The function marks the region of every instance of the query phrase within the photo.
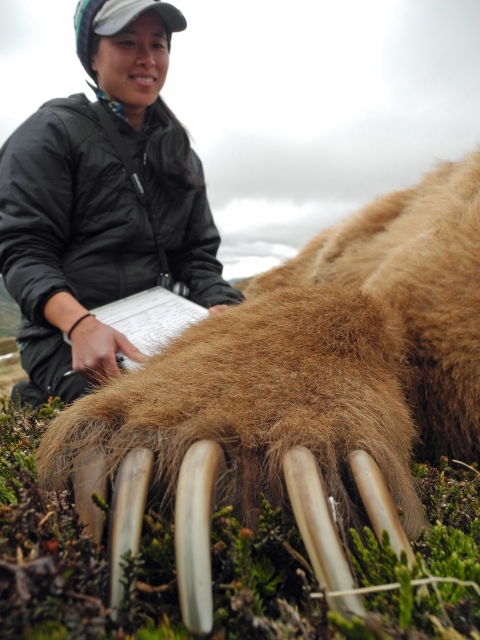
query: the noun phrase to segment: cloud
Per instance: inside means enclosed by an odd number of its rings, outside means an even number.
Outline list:
[[[298,248],[312,235],[316,234],[322,229],[336,223],[344,216],[358,208],[358,202],[346,201],[339,202],[327,201],[311,201],[301,205],[291,201],[253,200],[237,200],[228,204],[225,208],[216,211],[215,216],[216,221],[225,242],[237,245],[256,242],[278,244]]]
[[[422,0],[422,2],[404,2],[400,4],[396,27],[390,35],[384,51],[383,64],[386,73],[391,75],[399,92],[415,93],[417,101],[427,99],[427,108],[431,103],[432,97],[436,97],[439,103],[458,104],[462,109],[469,106],[464,101],[465,95],[472,96],[472,105],[477,104],[480,93],[480,84],[478,80],[478,64],[480,52],[480,44],[478,36],[478,26],[480,22],[480,5],[477,0]]]
[[[223,209],[218,211],[215,217],[222,236],[222,243],[219,253],[219,258],[225,266],[225,275],[227,279],[249,276],[277,265],[294,256],[305,243],[323,229],[334,224],[359,207],[359,202],[310,202],[300,205],[290,201],[246,200],[239,200],[230,203]]]
[[[402,120],[387,117],[367,119],[353,127],[345,129],[306,144],[296,144],[287,140],[253,136],[242,138],[232,136],[204,157],[209,196],[214,210],[222,209],[235,200],[255,200],[290,201],[300,205],[310,202],[323,202],[364,201],[389,190],[401,188],[419,179],[422,173],[432,168],[437,159],[456,160],[472,147],[472,139],[480,138],[480,122],[467,122],[461,119],[447,124],[444,119],[432,116],[428,122],[417,122],[409,117]]]
[[[339,0],[333,3],[298,0],[295,6],[285,0],[246,0],[241,4],[215,0],[177,0],[190,25],[184,33],[174,35],[170,72],[164,96],[179,118],[189,126],[205,167],[209,198],[223,238],[221,254],[233,270],[236,260],[244,271],[286,259],[316,233],[382,193],[414,183],[440,159],[455,160],[474,148],[480,139],[478,108],[480,101],[480,3],[476,0],[362,0]],[[0,142],[41,103],[53,97],[85,90],[83,71],[75,58],[72,23],[76,0],[0,0],[0,72],[11,97],[0,106]],[[29,74],[28,83],[19,81],[26,70]]]
[[[28,15],[27,8],[24,3],[18,0],[9,1],[0,2],[0,59],[7,56],[13,55],[29,44],[35,37],[34,26]]]
[[[275,42],[269,33],[265,33],[260,56],[258,47],[249,48],[237,58],[224,32],[222,53],[213,67],[206,65],[208,73],[198,73],[194,81],[195,95],[202,96],[201,86],[205,87],[209,108],[192,116],[194,124],[200,115],[206,120],[197,140],[205,166],[210,198],[215,211],[235,200],[289,200],[300,204],[308,201],[345,200],[365,201],[379,194],[414,182],[439,159],[455,160],[474,148],[480,139],[478,107],[480,100],[480,40],[477,33],[480,22],[480,5],[477,0],[426,0],[420,3],[402,1],[389,3],[389,12],[379,13],[372,3],[361,4],[362,18],[344,1],[338,11],[344,13],[345,23],[342,30],[336,14],[324,15],[321,10],[302,5],[304,12],[312,19],[292,49],[288,40],[284,49],[272,46],[267,54],[264,50]],[[322,39],[313,38],[312,26],[320,16]],[[271,82],[282,74],[287,81],[285,91]],[[204,46],[207,53],[218,43],[216,36]],[[277,15],[274,26],[281,31],[282,23]],[[228,64],[230,71],[219,75],[219,69]],[[355,30],[353,17],[357,20],[362,28]],[[205,65],[204,56],[195,63]]]
[[[43,103],[55,97],[61,97],[87,89],[83,79],[85,75],[76,57],[73,24],[73,16],[76,0],[0,0],[0,74],[2,78],[2,86],[6,94],[0,106],[0,145],[15,128]]]

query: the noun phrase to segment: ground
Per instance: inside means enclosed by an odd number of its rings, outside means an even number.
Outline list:
[[[429,524],[413,547],[417,555],[417,566],[410,572],[404,558],[397,558],[385,538],[381,547],[368,528],[358,533],[341,529],[358,587],[375,587],[364,599],[368,613],[365,620],[350,620],[330,612],[323,598],[313,600],[310,594],[323,592],[316,582],[297,528],[280,510],[274,511],[263,498],[259,532],[244,528],[226,507],[214,515],[212,531],[212,555],[214,606],[214,628],[211,640],[277,639],[306,638],[313,640],[369,640],[391,638],[405,639],[480,640],[480,477],[475,460],[459,462],[441,459],[436,466],[416,464],[412,467]],[[107,605],[108,568],[105,539],[97,546],[83,534],[70,493],[43,493],[37,485],[33,454],[49,421],[63,408],[56,400],[37,411],[21,410],[6,399],[12,384],[25,376],[17,357],[0,363],[0,625],[2,638],[97,640],[101,639],[176,640],[192,638],[182,625],[177,596],[172,525],[152,510],[145,515],[140,555],[125,558],[126,596],[119,623],[111,621]],[[0,340],[0,355],[12,352],[16,344],[12,338]],[[422,594],[414,580],[429,581],[428,590]],[[108,521],[109,507],[97,499]],[[395,583],[400,587],[387,591],[380,586]]]
[[[0,338],[0,357],[11,353],[15,354],[10,358],[5,359],[0,359],[0,398],[9,396],[13,384],[21,380],[27,379],[27,375],[21,366],[19,353],[16,353],[17,349],[14,338],[8,337],[6,338]]]
[[[280,510],[275,511],[263,500],[258,534],[242,526],[227,507],[214,515],[212,531],[212,553],[214,612],[213,640],[288,639],[292,638],[366,640],[393,638],[416,640],[427,638],[480,640],[480,474],[475,467],[441,459],[437,467],[420,463],[412,466],[429,524],[413,547],[417,555],[417,566],[410,572],[404,558],[396,558],[385,537],[381,547],[368,528],[358,533],[340,530],[348,550],[358,586],[377,588],[366,596],[367,619],[350,621],[329,611],[323,599],[311,599],[311,593],[322,593],[316,582],[297,528]],[[144,517],[141,554],[125,559],[126,596],[119,624],[111,621],[107,607],[108,566],[105,544],[95,545],[84,535],[73,506],[71,493],[43,493],[37,486],[33,453],[49,421],[62,409],[55,401],[36,412],[20,410],[5,402],[0,407],[0,625],[2,638],[94,640],[98,638],[152,640],[191,638],[182,625],[177,596],[172,525],[151,509]],[[431,583],[423,595],[414,582],[417,578]],[[109,507],[97,499],[108,521]],[[390,591],[380,586],[394,583],[399,586]],[[445,580],[437,584],[431,576]]]

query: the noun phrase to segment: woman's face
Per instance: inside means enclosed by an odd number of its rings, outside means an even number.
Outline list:
[[[141,15],[121,32],[113,36],[104,36],[100,38],[98,49],[92,58],[92,69],[96,72],[98,85],[114,100],[123,105],[127,116],[144,114],[146,108],[154,102],[164,85],[168,71],[169,57],[165,28],[156,11],[147,11]]]

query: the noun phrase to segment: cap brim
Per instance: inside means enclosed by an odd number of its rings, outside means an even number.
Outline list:
[[[99,25],[93,28],[94,32],[99,35],[106,36],[114,35],[119,32],[131,22],[135,20],[140,15],[146,11],[153,10],[157,12],[168,32],[177,32],[185,30],[187,26],[186,20],[182,13],[173,5],[163,2],[152,2],[152,0],[148,0],[144,3],[138,3],[134,6],[128,7],[113,16]]]

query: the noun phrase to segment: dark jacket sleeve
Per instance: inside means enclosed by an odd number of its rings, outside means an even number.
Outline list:
[[[47,110],[39,110],[14,132],[0,152],[0,271],[3,275],[8,290],[20,306],[23,315],[36,325],[50,327],[43,314],[45,304],[52,295],[60,291],[75,292],[62,272],[62,251],[68,242],[70,233],[73,188],[70,143],[63,124],[55,114]]]
[[[184,282],[190,287],[190,299],[207,308],[217,304],[234,304],[244,301],[244,296],[240,291],[233,288],[222,278],[222,265],[216,257],[220,242],[220,236],[213,219],[207,199],[202,166],[199,159],[195,156],[202,187],[195,197],[181,248],[169,254],[169,262],[175,280]]]

